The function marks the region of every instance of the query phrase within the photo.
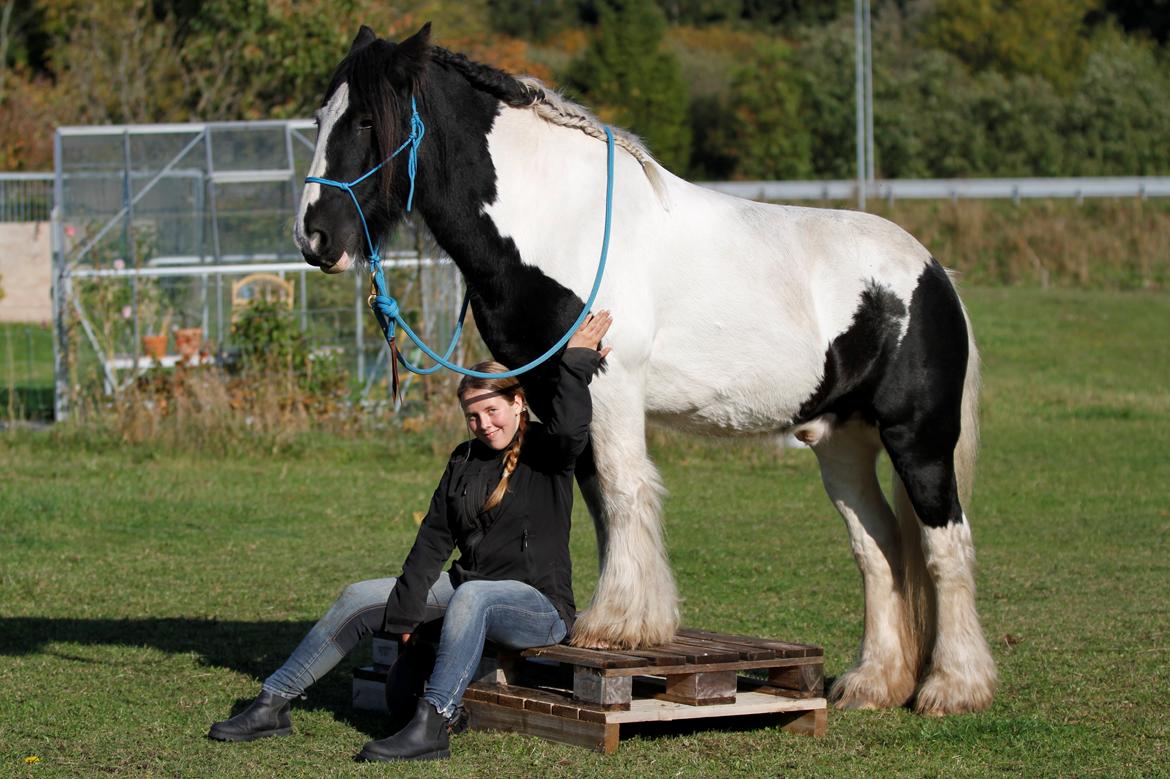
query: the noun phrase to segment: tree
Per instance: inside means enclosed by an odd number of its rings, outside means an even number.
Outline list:
[[[492,0],[489,4],[489,18],[493,29],[511,36],[536,41],[544,41],[567,26],[576,19],[578,3],[574,0]]]
[[[1170,38],[1170,0],[1105,0],[1105,11],[1112,15],[1127,33],[1141,32],[1147,34],[1161,45],[1165,45]]]
[[[731,104],[735,119],[731,152],[737,159],[735,175],[739,178],[768,179],[807,178],[812,174],[812,137],[806,127],[801,105],[801,91],[791,65],[791,50],[785,44],[759,44],[748,60],[732,76]]]
[[[854,59],[852,20],[843,19],[824,27],[807,28],[793,37],[798,43],[794,58],[798,74],[805,127],[810,136],[810,159],[815,176],[830,178],[852,178],[856,173],[854,131],[855,124],[853,63]],[[875,123],[884,111],[876,111]]]
[[[958,57],[974,71],[996,70],[1007,76],[1019,74],[1041,76],[1060,88],[1071,88],[1088,52],[1088,27],[1086,23],[1101,4],[1101,0],[939,0],[928,15],[925,26],[924,42],[927,46],[942,49]]]
[[[687,91],[674,56],[662,48],[665,19],[653,0],[601,0],[598,5],[598,25],[595,37],[582,56],[571,64],[565,83],[596,108],[602,118],[640,134],[660,161],[669,168],[680,171],[686,168],[689,156],[690,130],[687,120]]]
[[[1159,60],[1151,46],[1139,40],[1128,39],[1115,32],[1104,35],[1097,43],[1069,104],[1062,133],[1072,167],[1066,175],[1166,175],[1170,173],[1170,81],[1164,63]]]
[[[151,0],[63,0],[46,6],[45,25],[53,41],[48,62],[58,88],[76,102],[75,120],[90,123],[168,122],[181,114],[185,92],[181,67],[176,49],[173,19],[166,13],[158,14]]]

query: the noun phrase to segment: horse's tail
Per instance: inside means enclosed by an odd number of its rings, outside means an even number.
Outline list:
[[[980,356],[975,341],[970,319],[965,307],[960,302],[966,326],[968,343],[968,359],[961,406],[961,423],[960,436],[954,452],[954,463],[960,501],[965,510],[968,510],[974,486],[975,470],[979,441],[979,403],[982,385]]]

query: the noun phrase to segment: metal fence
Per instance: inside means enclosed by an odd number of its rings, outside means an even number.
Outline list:
[[[50,220],[53,204],[53,173],[0,173],[0,222],[46,222]]]
[[[0,423],[16,419],[45,421],[53,419],[54,404],[52,366],[52,332],[48,324],[0,323]]]
[[[70,391],[68,370],[95,378],[113,393],[154,364],[171,365],[180,357],[169,345],[171,330],[196,331],[212,362],[233,345],[233,321],[241,311],[241,283],[261,273],[275,278],[313,349],[339,357],[361,388],[363,398],[380,391],[377,379],[385,373],[386,360],[380,332],[369,326],[361,277],[327,277],[306,265],[291,240],[292,224],[315,143],[315,127],[309,120],[60,128],[56,134],[54,218],[54,369],[58,418],[64,417]],[[426,232],[407,223],[382,250],[396,296],[424,333],[449,332],[462,300],[462,279]],[[69,322],[76,322],[81,348],[69,356]],[[160,335],[167,351],[160,359],[146,356]]]

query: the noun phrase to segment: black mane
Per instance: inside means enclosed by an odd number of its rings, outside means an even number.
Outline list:
[[[432,61],[451,68],[459,73],[473,86],[492,95],[511,106],[518,107],[530,105],[540,97],[540,93],[533,90],[510,74],[497,68],[470,60],[464,54],[452,52],[439,46],[430,46],[429,53]]]
[[[360,34],[350,51],[335,70],[325,95],[324,105],[342,83],[348,82],[351,105],[371,117],[381,159],[386,159],[405,138],[406,118],[409,114],[409,97],[414,96],[420,110],[425,114],[428,65],[432,63],[459,73],[471,86],[515,107],[531,105],[542,96],[506,71],[468,59],[465,55],[429,43],[429,22],[415,35],[399,43]],[[389,196],[395,161],[387,161],[380,175],[384,195]]]

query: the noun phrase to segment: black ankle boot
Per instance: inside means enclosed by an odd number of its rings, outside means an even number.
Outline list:
[[[447,721],[427,699],[419,699],[413,719],[394,735],[384,739],[368,742],[356,758],[361,761],[392,761],[440,759],[450,757]]]
[[[208,735],[211,739],[236,742],[253,740],[266,737],[287,735],[291,733],[290,700],[266,691],[262,691],[255,700],[243,711],[230,719],[212,724]]]

